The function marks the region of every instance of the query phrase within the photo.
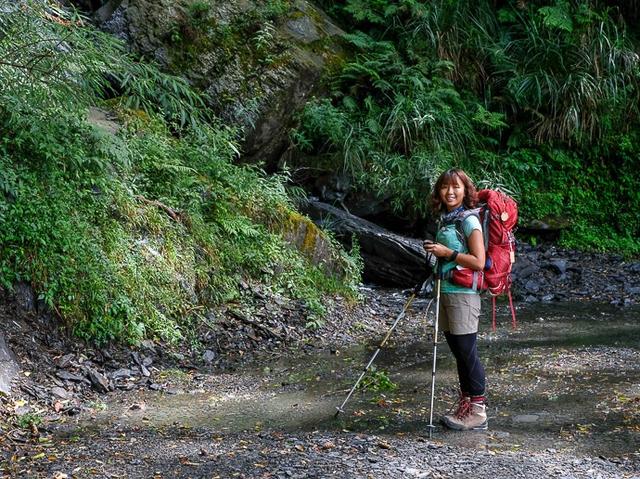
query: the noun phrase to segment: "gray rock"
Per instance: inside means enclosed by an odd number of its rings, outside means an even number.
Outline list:
[[[28,405],[22,405],[15,407],[14,411],[17,416],[23,416],[23,415],[31,413],[33,410],[33,408],[27,404]]]
[[[106,21],[111,18],[115,11],[119,8],[123,1],[124,0],[108,0],[95,12],[94,17],[97,22],[101,23]]]
[[[320,39],[321,37],[315,24],[309,16],[303,16],[298,18],[290,20],[286,23],[286,31],[294,38],[304,43],[311,43]]]
[[[534,280],[530,280],[526,282],[525,287],[526,291],[530,293],[537,293],[540,289],[540,283]]]
[[[144,340],[140,343],[140,347],[152,352],[155,352],[155,346],[154,341],[146,339],[148,340]]]
[[[99,392],[105,393],[110,390],[110,385],[109,381],[107,377],[101,373],[91,368],[87,368],[87,374],[94,388]]]
[[[177,44],[172,39],[186,20],[182,3],[171,0],[110,0],[96,15],[103,29],[126,41],[133,51],[155,59],[163,65],[180,69],[197,87],[208,94],[210,106],[223,120],[241,128],[244,134],[244,159],[249,162],[264,162],[271,167],[277,165],[290,143],[289,132],[297,114],[309,99],[320,87],[319,82],[325,67],[343,54],[339,36],[342,32],[331,19],[309,1],[299,0],[292,2],[290,10],[268,26],[266,20],[257,26],[263,30],[256,32],[254,26],[242,27],[248,15],[256,12],[256,2],[237,0],[211,3],[210,18],[218,28],[244,29],[241,42],[222,48],[216,42],[211,49],[196,50],[195,58],[184,57],[184,43]],[[255,37],[262,34],[269,40],[258,46]],[[215,27],[211,33],[200,32],[216,40],[219,32]]]
[[[532,264],[527,264],[523,267],[519,268],[514,267],[513,276],[515,280],[524,280],[528,278],[533,274],[537,272],[540,268],[536,265]]]
[[[30,284],[21,280],[14,285],[14,293],[16,301],[22,310],[26,311],[36,311],[36,296],[34,291]]]
[[[102,131],[113,136],[117,134],[121,127],[112,117],[110,113],[104,110],[93,107],[88,110],[87,117],[87,121]]]
[[[536,422],[540,419],[540,415],[530,414],[523,414],[525,415],[520,415],[513,417],[513,422],[516,423],[532,423]]]
[[[132,376],[133,371],[127,368],[121,368],[111,373],[111,377],[114,379],[128,378]]]
[[[13,381],[17,376],[20,369],[17,361],[14,355],[7,345],[3,334],[0,331],[0,394],[9,395],[11,392],[11,386]]]
[[[84,377],[67,371],[61,370],[63,371],[58,371],[56,372],[56,376],[64,380],[74,382],[84,382],[88,384],[90,384],[90,382]]]
[[[391,284],[401,286],[412,286],[425,279],[426,268],[425,261],[425,253],[420,240],[401,236],[347,212],[316,200],[309,200],[304,206],[305,212],[319,225],[330,229],[338,236],[349,236],[354,235],[358,240],[362,257],[364,261],[363,280],[381,284]]]
[[[210,350],[206,350],[203,355],[203,362],[206,364],[210,364],[214,361],[216,357],[216,353],[214,351]]]
[[[70,366],[75,358],[75,354],[71,353],[65,355],[58,359],[57,363],[60,368],[66,368]]]
[[[550,264],[549,267],[556,272],[561,275],[565,274],[567,270],[567,260],[565,259],[553,259]]]
[[[136,365],[141,366],[143,365],[143,361],[138,352],[134,351],[132,353],[131,351],[131,356],[134,361]]]
[[[51,389],[52,396],[53,395],[61,399],[70,399],[72,396],[72,394],[64,388],[56,386]]]
[[[151,375],[151,374],[147,367],[143,364],[142,363],[139,367],[141,372],[144,377],[150,377]]]
[[[632,295],[639,295],[640,293],[640,287],[638,286],[633,286],[629,284],[626,284],[625,287],[625,292]]]

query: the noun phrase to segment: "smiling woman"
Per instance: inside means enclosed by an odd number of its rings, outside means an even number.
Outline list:
[[[453,414],[444,416],[443,421],[447,427],[456,430],[480,430],[488,428],[485,401],[485,373],[477,351],[477,337],[480,309],[480,298],[476,290],[456,285],[446,279],[440,279],[442,293],[439,303],[438,327],[443,331],[448,344],[456,359],[460,389],[460,396],[457,409]],[[478,200],[475,186],[463,170],[455,168],[443,172],[434,185],[431,200],[434,213],[441,216],[435,242],[424,242],[424,249],[438,258],[436,269],[439,277],[457,267],[464,267],[479,271],[484,267],[485,253],[481,223],[475,215],[468,215],[462,222],[463,235],[459,235],[455,223],[456,219],[467,209],[473,208]]]

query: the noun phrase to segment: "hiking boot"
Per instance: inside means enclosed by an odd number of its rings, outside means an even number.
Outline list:
[[[461,401],[458,410],[453,414],[444,416],[443,419],[444,424],[451,429],[463,431],[470,430],[485,430],[488,428],[488,424],[485,403],[473,402],[469,400],[465,401]]]

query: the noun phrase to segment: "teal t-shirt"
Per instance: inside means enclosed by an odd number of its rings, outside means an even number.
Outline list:
[[[441,227],[436,234],[436,241],[460,253],[469,253],[466,242],[461,242],[456,231],[455,224],[449,224]],[[463,233],[467,239],[475,229],[483,231],[479,219],[474,215],[469,215],[462,223]],[[445,279],[441,285],[441,293],[448,293],[479,294],[472,289],[456,285]],[[443,264],[443,274],[458,266],[454,261],[448,261]]]

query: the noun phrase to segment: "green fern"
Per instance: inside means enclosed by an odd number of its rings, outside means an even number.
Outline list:
[[[548,27],[560,29],[570,33],[574,30],[572,17],[570,13],[568,2],[558,2],[555,6],[541,7],[538,11],[542,16],[544,25]]]

